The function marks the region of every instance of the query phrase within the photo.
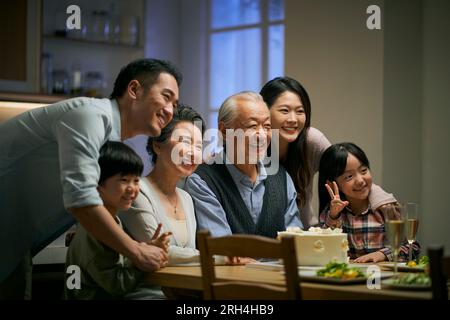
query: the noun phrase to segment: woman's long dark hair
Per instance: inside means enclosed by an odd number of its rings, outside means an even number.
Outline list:
[[[338,143],[331,146],[324,152],[321,158],[319,170],[319,179],[318,183],[319,199],[319,212],[323,212],[324,210],[331,200],[325,185],[327,181],[331,182],[336,180],[336,178],[343,174],[347,165],[347,160],[349,153],[356,157],[363,165],[370,169],[369,161],[363,150],[353,143],[346,142],[344,143]],[[346,199],[345,195],[340,191],[340,196],[342,200]]]
[[[278,98],[284,93],[288,91],[297,95],[302,103],[305,113],[306,119],[304,127],[295,141],[289,144],[288,148],[288,152],[282,164],[292,178],[297,192],[300,206],[304,206],[306,202],[306,190],[312,179],[310,172],[311,165],[307,156],[308,152],[308,148],[306,139],[308,130],[310,126],[311,116],[311,106],[308,94],[304,87],[295,79],[288,77],[277,77],[266,83],[263,87],[260,92],[264,100],[270,109]]]

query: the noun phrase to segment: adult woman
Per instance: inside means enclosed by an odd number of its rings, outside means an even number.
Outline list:
[[[169,249],[169,265],[198,261],[199,254],[195,247],[195,239],[196,223],[192,199],[188,193],[177,187],[177,183],[183,178],[192,174],[202,159],[202,136],[205,125],[200,115],[190,107],[180,105],[174,113],[173,119],[162,131],[159,137],[150,137],[146,149],[153,155],[152,159],[154,167],[150,174],[141,180],[141,191],[129,210],[121,215],[124,226],[134,239],[140,242],[149,242],[161,222],[162,224],[161,232],[172,232]]]
[[[279,154],[280,162],[292,177],[297,193],[297,204],[299,208],[301,220],[305,229],[318,224],[318,215],[313,213],[312,202],[313,177],[319,168],[321,155],[331,144],[322,132],[310,126],[311,116],[311,105],[307,90],[296,80],[289,77],[277,77],[266,83],[260,93],[270,109],[272,129],[279,129]],[[373,185],[369,201],[374,210],[385,204],[390,195],[384,192],[380,187]]]

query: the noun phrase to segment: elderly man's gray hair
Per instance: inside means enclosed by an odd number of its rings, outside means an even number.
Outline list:
[[[236,118],[237,114],[237,104],[238,100],[251,101],[257,103],[261,102],[265,103],[261,95],[258,93],[251,91],[244,91],[233,95],[227,98],[222,104],[219,110],[218,115],[218,123],[223,122],[226,127],[230,127],[232,122]]]

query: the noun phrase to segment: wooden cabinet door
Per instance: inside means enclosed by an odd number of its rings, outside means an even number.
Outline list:
[[[0,1],[0,64],[0,91],[38,92],[39,85],[40,50],[41,36],[40,29],[41,1],[31,0],[15,0],[13,1]]]

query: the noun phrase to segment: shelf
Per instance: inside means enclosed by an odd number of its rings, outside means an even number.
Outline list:
[[[61,41],[69,43],[80,44],[94,45],[98,45],[110,47],[120,48],[136,50],[142,50],[143,48],[142,46],[134,45],[136,46],[117,43],[113,43],[96,41],[81,39],[71,38],[67,38],[58,36],[50,35],[45,35],[44,34],[43,39],[47,40],[56,41]]]
[[[41,103],[48,104],[55,103],[62,100],[69,98],[68,96],[58,95],[50,95],[33,93],[15,92],[0,92],[0,101],[20,102]]]

